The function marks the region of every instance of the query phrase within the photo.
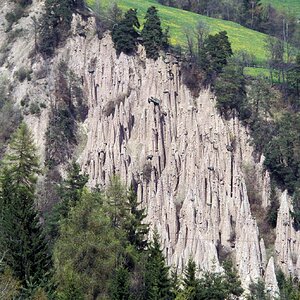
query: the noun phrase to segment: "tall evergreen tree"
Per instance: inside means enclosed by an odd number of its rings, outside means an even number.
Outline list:
[[[72,13],[73,9],[77,6],[77,2],[73,0],[45,0],[45,13],[42,19],[42,24],[40,34],[40,38],[39,49],[41,53],[47,56],[51,56],[54,52],[55,48],[62,41],[65,34],[70,28],[71,23],[72,19]]]
[[[145,280],[145,299],[150,300],[166,300],[173,299],[173,296],[171,292],[172,285],[171,281],[169,277],[169,269],[166,265],[164,256],[160,247],[159,236],[156,230],[153,237],[153,241],[149,248],[148,253],[148,258],[146,263]]]
[[[216,77],[222,70],[225,65],[227,65],[228,59],[233,54],[231,46],[226,31],[222,31],[214,35],[210,35],[205,39],[203,48],[199,52],[199,65],[205,72],[207,79],[208,83],[213,82]]]
[[[73,161],[68,169],[67,177],[59,188],[59,193],[61,201],[55,204],[50,214],[47,216],[46,221],[47,232],[50,236],[53,241],[55,240],[59,233],[59,222],[64,218],[66,218],[71,208],[77,204],[80,200],[85,186],[88,180],[88,175],[80,173],[80,167],[77,163]]]
[[[4,255],[4,261],[11,269],[14,275],[18,278],[25,288],[35,286],[41,285],[42,281],[46,280],[51,261],[48,254],[48,249],[42,229],[39,223],[38,214],[35,208],[35,190],[39,165],[35,147],[31,133],[25,124],[22,124],[13,137],[9,147],[9,152],[4,161],[4,167],[1,172],[0,185],[1,218],[0,221],[0,243],[1,251]]]
[[[136,250],[140,251],[144,250],[147,246],[147,240],[146,238],[149,231],[149,225],[142,222],[146,219],[146,214],[145,209],[140,209],[139,206],[140,204],[137,200],[137,196],[132,187],[128,192],[127,201],[127,206],[129,211],[129,215],[125,223],[124,229],[127,235],[127,239],[130,244],[134,246]]]
[[[122,51],[126,54],[131,54],[135,52],[137,47],[137,42],[138,34],[136,28],[139,28],[140,26],[137,16],[137,9],[129,9],[125,14],[124,18],[118,23],[114,25],[112,32],[112,39],[114,43],[117,52],[119,55]]]
[[[110,299],[113,300],[129,300],[133,298],[131,298],[130,289],[130,275],[128,269],[122,266],[119,267],[115,269],[114,276],[113,276],[110,288]]]
[[[183,285],[186,295],[188,295],[188,299],[191,300],[197,299],[196,297],[197,287],[199,283],[199,281],[196,277],[196,265],[192,258],[189,258],[188,263],[185,269],[184,274]]]
[[[157,59],[159,56],[159,51],[164,47],[166,47],[167,42],[164,36],[164,34],[161,27],[161,23],[160,19],[158,15],[158,10],[153,6],[149,8],[148,9],[145,17],[146,21],[143,28],[142,32],[143,44],[144,45],[146,50],[146,54],[148,58]]]

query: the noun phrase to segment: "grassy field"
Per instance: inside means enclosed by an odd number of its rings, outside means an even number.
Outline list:
[[[279,10],[284,11],[291,15],[293,15],[300,19],[300,0],[262,0],[262,3],[265,4],[270,4],[275,8]]]
[[[265,48],[265,39],[266,35],[246,28],[233,22],[216,19],[200,15],[194,13],[160,5],[154,0],[116,0],[117,4],[124,10],[128,10],[130,8],[137,8],[140,22],[143,23],[143,19],[148,6],[155,5],[159,11],[160,18],[164,27],[170,26],[171,44],[178,44],[182,46],[186,46],[186,38],[184,33],[187,29],[191,32],[196,25],[198,21],[204,21],[209,27],[211,33],[216,33],[220,31],[226,30],[232,45],[233,51],[245,50],[254,56],[257,64],[262,64],[266,59],[267,54]],[[107,5],[113,1],[101,0],[102,5]],[[91,7],[94,4],[95,0],[86,0]]]

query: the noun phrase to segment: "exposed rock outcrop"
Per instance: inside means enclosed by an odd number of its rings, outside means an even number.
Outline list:
[[[263,169],[263,157],[259,163],[254,160],[247,130],[235,117],[227,121],[220,116],[215,108],[216,100],[210,89],[202,89],[196,100],[182,83],[179,62],[170,56],[161,57],[156,61],[146,59],[144,51],[140,46],[137,56],[129,57],[122,54],[118,58],[108,35],[100,41],[95,34],[94,20],[83,21],[79,16],[75,16],[71,36],[51,61],[44,61],[39,55],[33,60],[29,59],[29,53],[34,47],[33,32],[27,32],[25,36],[14,44],[15,49],[9,52],[7,63],[0,70],[14,81],[13,72],[18,69],[20,61],[33,70],[33,81],[15,84],[12,95],[18,104],[28,93],[33,101],[43,99],[49,107],[53,100],[58,63],[64,60],[72,71],[80,78],[89,108],[88,117],[80,130],[87,135],[87,141],[78,160],[83,170],[89,173],[91,186],[108,184],[111,175],[117,173],[128,185],[134,183],[143,206],[147,208],[149,222],[158,228],[168,263],[182,270],[190,255],[201,269],[220,268],[219,261],[229,254],[234,256],[244,287],[259,277],[264,277],[267,287],[274,297],[278,292],[273,257],[269,258],[248,201],[244,167],[248,165],[254,165],[262,198],[262,207],[266,208],[270,202],[270,192],[269,175]],[[286,273],[299,274],[300,261],[298,257],[300,240],[299,235],[292,227],[290,200],[285,192],[282,196],[276,232],[275,261]],[[26,115],[25,119],[32,127],[42,155],[45,142],[44,137],[48,121],[49,109],[45,108],[39,116]],[[17,49],[27,46],[29,50],[17,56]],[[78,23],[85,34],[79,36],[76,31]],[[148,101],[151,96],[157,98],[159,103]],[[43,69],[46,75],[38,77]],[[9,5],[2,2],[2,9]],[[29,18],[36,12],[29,11]]]

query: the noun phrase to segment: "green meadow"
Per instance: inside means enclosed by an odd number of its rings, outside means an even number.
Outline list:
[[[125,11],[131,8],[137,8],[140,22],[143,23],[144,16],[148,7],[155,5],[159,11],[159,15],[162,21],[163,26],[170,28],[171,43],[174,45],[179,45],[185,47],[186,43],[186,37],[185,33],[187,30],[191,33],[199,21],[205,22],[209,27],[211,33],[216,33],[220,31],[227,31],[233,50],[236,51],[244,50],[254,56],[257,64],[263,64],[267,57],[265,46],[265,41],[266,35],[244,27],[236,23],[208,17],[194,13],[182,10],[161,5],[154,0],[117,0],[116,3]],[[102,0],[100,3],[104,6],[108,5],[112,1]],[[96,0],[87,0],[88,4],[92,7]]]
[[[285,11],[287,13],[291,15],[293,15],[300,19],[300,0],[262,0],[262,3],[266,5],[269,4],[270,4],[275,8],[281,11]]]

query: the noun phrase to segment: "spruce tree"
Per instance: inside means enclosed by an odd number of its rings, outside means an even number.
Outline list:
[[[127,206],[129,211],[129,215],[125,222],[124,229],[127,235],[127,239],[130,244],[134,246],[135,250],[142,251],[147,247],[147,240],[146,238],[149,231],[149,225],[144,223],[143,222],[146,217],[145,209],[139,209],[140,204],[137,200],[137,196],[132,187],[128,193],[126,206]]]
[[[150,300],[165,300],[174,299],[171,291],[172,287],[171,281],[169,277],[169,269],[166,265],[164,256],[160,247],[159,236],[156,230],[153,237],[153,241],[149,248],[148,253],[148,258],[146,263],[145,280],[145,299]]]
[[[0,222],[0,239],[1,251],[4,256],[4,262],[12,271],[15,277],[20,280],[25,288],[37,287],[47,280],[48,273],[51,263],[48,253],[48,249],[42,229],[39,223],[38,214],[35,208],[35,192],[37,177],[39,170],[38,159],[36,153],[36,149],[30,132],[26,125],[22,124],[13,137],[9,147],[9,152],[4,161],[4,166],[1,171],[0,186],[1,217]]]
[[[188,263],[186,267],[184,272],[183,285],[185,292],[186,295],[188,295],[188,299],[192,300],[194,299],[196,300],[196,295],[197,287],[199,283],[199,281],[196,277],[196,265],[192,258],[189,258]]]
[[[158,10],[153,6],[149,8],[148,9],[145,17],[146,21],[143,28],[142,32],[143,44],[144,45],[146,50],[146,54],[148,58],[157,59],[159,56],[159,51],[163,48],[161,47],[166,47],[167,42],[163,33],[161,26],[161,22],[158,15]]]
[[[56,239],[59,233],[59,222],[64,218],[66,218],[71,208],[77,204],[80,200],[85,186],[88,180],[88,175],[80,173],[80,167],[77,163],[73,161],[68,169],[67,177],[59,188],[59,193],[61,201],[55,204],[50,214],[46,218],[46,224],[47,232],[53,241]]]
[[[112,39],[114,43],[118,55],[122,52],[129,55],[135,52],[137,47],[137,42],[138,34],[136,28],[139,28],[140,26],[137,16],[137,9],[129,9],[126,13],[123,19],[118,23],[114,25],[112,32]]]
[[[71,25],[72,17],[72,12],[77,5],[76,1],[70,0],[45,0],[45,13],[43,16],[41,29],[39,37],[40,41],[39,46],[39,51],[43,54],[47,56],[53,55],[55,49],[63,39],[65,35],[69,30]]]
[[[113,300],[128,300],[132,299],[130,292],[130,275],[128,269],[122,266],[118,267],[117,267],[115,271],[111,282],[110,289],[110,299]]]

